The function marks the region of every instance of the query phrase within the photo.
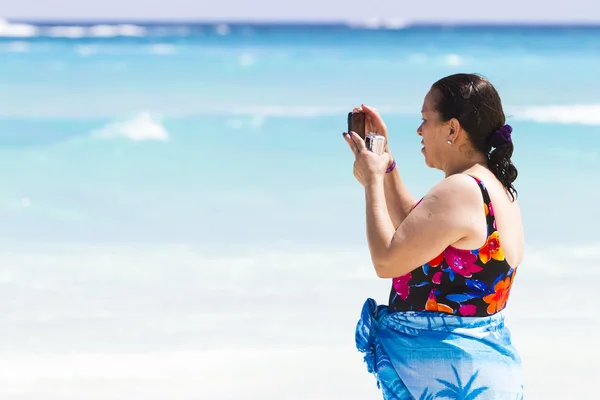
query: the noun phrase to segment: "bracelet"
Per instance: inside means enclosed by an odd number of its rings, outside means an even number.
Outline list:
[[[386,170],[386,173],[390,173],[391,172],[395,169],[396,165],[396,163],[394,159],[392,163]]]

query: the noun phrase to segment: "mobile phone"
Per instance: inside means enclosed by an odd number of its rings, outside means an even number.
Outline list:
[[[347,131],[348,133],[352,131],[356,132],[364,141],[366,134],[366,130],[365,113],[361,112],[349,112],[347,119],[348,129]]]

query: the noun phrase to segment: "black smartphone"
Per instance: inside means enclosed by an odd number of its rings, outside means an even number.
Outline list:
[[[366,133],[366,129],[365,114],[362,112],[349,112],[347,119],[348,128],[347,132],[353,131],[357,133],[364,141]]]

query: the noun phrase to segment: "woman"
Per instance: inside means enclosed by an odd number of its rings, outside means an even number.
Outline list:
[[[513,183],[518,173],[510,159],[513,151],[510,126],[506,125],[500,97],[491,83],[478,75],[456,74],[442,79],[432,85],[424,100],[421,124],[418,129],[426,165],[443,171],[446,177],[418,202],[406,189],[388,147],[382,156],[368,151],[363,140],[355,133],[343,134],[355,156],[354,175],[365,188],[368,243],[375,271],[379,277],[393,279],[388,306],[377,305],[373,299],[366,300],[356,331],[357,348],[364,352],[369,371],[374,373],[385,399],[521,399],[523,395],[520,359],[511,342],[510,333],[504,325],[503,309],[506,305],[517,267],[523,261],[524,237],[520,212]],[[377,111],[366,106],[355,110],[366,113],[367,130],[387,137],[387,129]]]

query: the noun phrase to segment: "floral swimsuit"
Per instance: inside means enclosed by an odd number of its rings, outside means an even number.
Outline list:
[[[394,278],[389,300],[389,311],[435,311],[464,316],[482,317],[491,315],[503,310],[507,302],[516,271],[506,262],[499,238],[493,208],[487,189],[480,179],[473,176],[482,191],[487,223],[487,240],[483,247],[473,250],[462,250],[449,246],[441,254],[422,266],[403,276]]]

